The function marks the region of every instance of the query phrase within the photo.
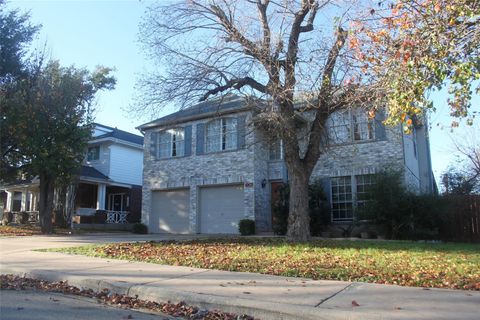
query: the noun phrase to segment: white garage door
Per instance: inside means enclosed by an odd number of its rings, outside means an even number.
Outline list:
[[[181,189],[183,190],[161,191],[152,191],[152,202],[150,218],[150,232],[155,233],[161,233],[165,232],[172,233],[189,233],[189,189]]]
[[[238,224],[239,220],[244,219],[244,192],[242,184],[237,186],[210,187],[200,188],[200,232],[203,233],[213,234],[220,233],[238,233]]]

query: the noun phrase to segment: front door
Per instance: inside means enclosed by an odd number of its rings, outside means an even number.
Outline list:
[[[271,209],[272,227],[277,224],[276,218],[274,213],[276,205],[281,199],[280,189],[284,187],[285,183],[281,181],[277,181],[275,182],[271,182]]]
[[[109,197],[109,206],[108,210],[113,211],[125,211],[126,207],[126,202],[125,204],[126,196],[124,193],[119,193],[117,194],[110,194]]]

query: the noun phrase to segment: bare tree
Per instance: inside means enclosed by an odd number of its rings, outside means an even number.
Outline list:
[[[254,120],[269,128],[284,141],[286,162],[290,179],[290,208],[288,238],[295,241],[303,241],[309,239],[308,186],[310,177],[319,157],[325,150],[326,122],[330,114],[350,105],[353,89],[339,86],[348,74],[350,61],[345,46],[347,31],[341,26],[344,21],[340,18],[333,28],[327,24],[322,27],[325,34],[319,31],[314,32],[317,19],[332,19],[337,9],[329,0],[277,1],[262,0],[240,1],[220,1],[191,1],[151,7],[141,33],[142,40],[153,57],[160,58],[165,68],[164,73],[154,73],[143,78],[139,85],[147,89],[137,110],[151,112],[164,104],[174,102],[181,106],[216,95],[228,93],[234,91],[265,98],[269,105]],[[298,126],[295,120],[296,107],[295,100],[301,94],[306,98],[302,110],[314,113],[305,138],[308,146],[302,151],[297,136],[306,134]],[[327,13],[319,18],[321,9]]]
[[[287,237],[293,241],[303,241],[309,239],[308,185],[311,174],[319,158],[328,148],[327,120],[332,113],[352,106],[369,108],[371,117],[380,106],[376,105],[383,97],[382,84],[366,77],[359,79],[365,64],[364,57],[359,58],[355,43],[347,45],[349,23],[368,20],[375,10],[362,6],[359,1],[301,0],[190,0],[167,4],[153,5],[148,11],[140,33],[141,41],[159,68],[144,76],[139,83],[141,98],[134,111],[155,115],[161,107],[172,103],[181,107],[216,96],[234,92],[252,95],[265,99],[267,105],[253,120],[283,140],[287,167],[290,180],[290,208]],[[308,112],[311,119],[306,128],[298,128],[294,114],[301,112]],[[296,102],[300,98],[303,102],[302,107],[298,109]],[[304,143],[299,142],[300,135]]]

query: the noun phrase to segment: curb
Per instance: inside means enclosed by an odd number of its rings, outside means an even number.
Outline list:
[[[205,309],[214,310],[219,310],[240,315],[245,314],[263,320],[296,320],[300,319],[311,320],[323,320],[386,319],[378,314],[374,314],[362,311],[351,311],[303,306],[305,305],[290,305],[286,306],[278,303],[266,302],[241,298],[230,298],[223,296],[219,296],[179,290],[167,290],[153,285],[138,283],[132,283],[120,281],[106,281],[99,279],[89,278],[47,270],[34,270],[26,268],[9,268],[1,267],[1,273],[6,274],[14,274],[19,276],[44,280],[53,282],[60,281],[67,281],[70,285],[78,287],[82,289],[91,289],[95,291],[99,291],[106,289],[113,293],[131,296],[138,296],[139,299],[161,302],[168,302],[176,303],[182,301],[190,305]]]

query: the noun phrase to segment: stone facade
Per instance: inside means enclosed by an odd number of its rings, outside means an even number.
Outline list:
[[[190,207],[189,211],[190,233],[199,233],[199,188],[207,186],[244,185],[244,217],[256,220],[257,231],[271,231],[271,182],[288,181],[286,166],[283,160],[269,160],[269,140],[259,128],[252,128],[251,121],[254,111],[240,111],[231,113],[222,117],[246,117],[245,146],[237,150],[202,154],[196,154],[197,124],[209,122],[214,116],[199,118],[191,121],[177,122],[178,127],[192,126],[191,156],[156,159],[149,149],[151,133],[174,127],[170,125],[151,126],[145,129],[144,173],[143,182],[142,221],[148,225],[151,208],[151,196],[153,191],[189,188]],[[404,169],[406,185],[418,185],[411,176],[410,172],[415,160],[410,153],[414,152],[399,127],[385,129],[383,138],[332,146],[328,152],[321,156],[312,174],[312,179],[373,174],[384,168]]]
[[[255,135],[253,131],[247,130],[245,148],[229,151],[209,153],[196,155],[194,146],[190,156],[161,159],[155,159],[148,147],[145,148],[144,155],[143,193],[142,210],[142,221],[148,226],[151,207],[151,192],[157,190],[165,190],[183,188],[190,188],[190,233],[198,233],[198,188],[208,186],[215,186],[244,184],[244,212],[245,218],[256,219],[255,194],[258,188],[258,173],[256,176],[254,163],[255,153]],[[182,123],[182,126],[192,125],[192,146],[196,145],[197,135],[197,123],[204,123],[209,120],[200,120]],[[150,146],[151,133],[165,128],[159,127],[145,133],[145,146]],[[252,113],[241,113],[234,116],[246,116],[246,123],[250,121]]]

